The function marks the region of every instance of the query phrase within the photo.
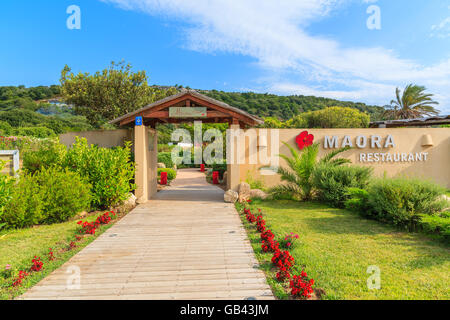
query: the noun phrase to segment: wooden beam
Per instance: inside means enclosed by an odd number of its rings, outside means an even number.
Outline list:
[[[194,102],[196,105],[205,106],[209,108],[222,113],[219,117],[230,117],[237,120],[236,124],[239,124],[239,120],[248,125],[252,126],[256,124],[255,120],[237,112],[233,111],[205,100],[196,97],[187,93],[175,99],[167,101],[166,102],[131,116],[120,121],[120,127],[134,121],[135,117],[140,116],[149,117],[151,113],[151,117],[160,117],[155,115],[156,112],[164,110],[164,109],[177,104],[184,101],[189,101],[190,104]],[[166,116],[161,114],[161,118]],[[187,121],[184,118],[183,121]]]

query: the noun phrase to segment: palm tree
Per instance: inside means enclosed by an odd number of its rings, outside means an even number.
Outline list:
[[[319,160],[318,159],[319,144],[315,143],[303,149],[301,153],[297,152],[295,149],[285,142],[282,143],[289,148],[292,157],[282,154],[278,156],[285,160],[290,168],[279,167],[278,172],[281,176],[282,181],[286,182],[270,189],[270,193],[274,195],[278,193],[290,195],[307,200],[311,200],[313,186],[312,185],[312,174],[315,168],[319,164],[326,163],[330,165],[337,166],[351,162],[350,160],[341,158],[334,159],[335,156],[352,148],[349,147],[341,148],[327,154]]]
[[[392,100],[390,105],[384,113],[384,116],[390,119],[408,119],[417,118],[425,116],[436,115],[440,112],[432,106],[440,103],[432,100],[432,94],[425,94],[426,87],[411,84],[407,85],[402,94],[399,88],[396,88],[396,100]]]

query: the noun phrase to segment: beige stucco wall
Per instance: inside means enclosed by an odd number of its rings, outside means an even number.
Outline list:
[[[120,129],[116,130],[98,130],[78,132],[71,132],[59,135],[60,142],[68,147],[70,147],[75,141],[75,137],[79,137],[86,138],[89,144],[94,144],[100,147],[109,148],[119,146],[123,146],[125,141],[133,141],[133,131],[128,129]]]
[[[338,136],[339,146],[345,134],[349,136],[355,148],[345,152],[340,156],[350,159],[353,164],[373,167],[375,176],[396,176],[400,175],[430,179],[450,189],[450,128],[378,128],[374,129],[279,129],[279,150],[274,154],[289,154],[288,148],[282,144],[283,141],[298,149],[294,138],[302,131],[306,130],[315,136],[314,142],[320,142],[320,156],[334,149],[324,149],[324,142],[325,136]],[[428,153],[426,161],[411,162],[407,161],[393,162],[382,162],[360,163],[360,153],[414,153]],[[245,158],[245,164],[239,165],[239,173],[240,181],[245,181],[249,174],[255,179],[260,179],[269,187],[279,183],[279,175],[261,175],[258,169],[262,166],[258,158],[258,164],[249,164],[249,142],[247,138]],[[373,135],[381,136],[382,147],[387,136],[392,135],[396,147],[380,148],[371,148],[369,138]],[[360,135],[368,137],[368,145],[364,148],[355,147],[355,138]],[[267,142],[267,152],[271,152],[272,142],[270,138],[270,130],[274,130],[269,128]],[[432,138],[433,146],[423,146],[427,135]],[[280,165],[285,166],[284,160],[280,160]]]
[[[136,168],[135,179],[136,186],[135,195],[140,203],[144,203],[150,199],[156,194],[157,190],[157,134],[156,130],[143,126],[135,126],[134,133],[134,144]]]

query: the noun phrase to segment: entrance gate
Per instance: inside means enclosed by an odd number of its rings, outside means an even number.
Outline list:
[[[129,127],[134,126],[134,149],[136,166],[135,181],[137,186],[135,194],[140,203],[146,202],[157,193],[157,139],[156,124],[161,123],[182,123],[200,120],[204,123],[228,123],[231,129],[242,129],[263,123],[262,119],[225,103],[211,98],[192,90],[184,90],[179,93],[168,97],[111,121],[112,124],[117,124],[122,127]],[[227,164],[227,189],[235,188],[239,182],[239,164]]]

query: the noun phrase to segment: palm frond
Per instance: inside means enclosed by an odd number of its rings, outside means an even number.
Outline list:
[[[327,163],[331,161],[334,157],[343,152],[347,151],[351,149],[352,148],[348,146],[346,147],[337,149],[330,152],[325,155],[320,161],[320,163]]]

